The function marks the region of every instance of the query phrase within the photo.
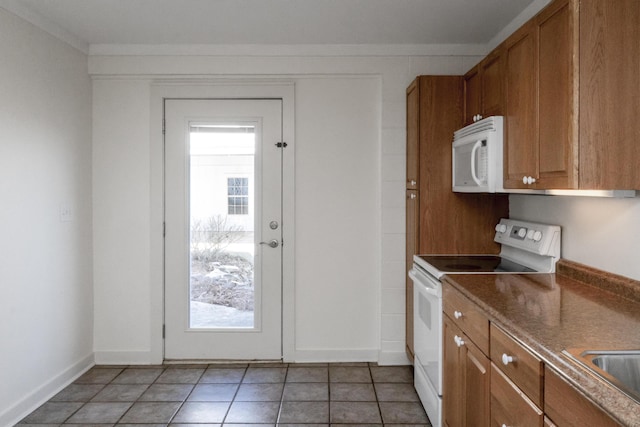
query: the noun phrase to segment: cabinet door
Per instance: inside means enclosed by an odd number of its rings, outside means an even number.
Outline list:
[[[541,360],[518,342],[510,335],[505,332],[494,323],[492,322],[490,328],[490,356],[494,363],[499,366],[501,371],[530,399],[539,407],[543,407],[543,364]],[[512,357],[512,361],[505,364],[502,360],[506,356]]]
[[[503,47],[499,46],[486,59],[482,61],[480,65],[481,71],[481,89],[482,109],[481,113],[483,117],[487,117],[497,115],[504,115],[504,109],[503,89],[504,83],[504,64]]]
[[[489,379],[490,363],[489,359],[475,346],[471,340],[465,339],[464,345],[461,349],[464,369],[464,383],[463,414],[465,426],[479,426],[477,427],[489,426],[490,422],[489,414],[490,402],[490,383]]]
[[[418,227],[419,203],[417,190],[407,190],[406,195],[406,267],[406,274],[412,268],[413,261],[413,257],[416,253],[418,245]],[[406,286],[406,349],[407,355],[412,362],[414,357],[413,334],[413,281],[405,274]]]
[[[640,86],[638,78],[640,71],[640,0],[603,1],[599,0],[580,0],[580,7],[580,150],[580,188],[591,189],[640,189],[640,145],[638,141],[640,133]]]
[[[539,180],[536,187],[543,188],[578,188],[578,119],[577,114],[578,103],[576,81],[578,73],[576,53],[577,39],[577,4],[568,0],[561,0],[553,3],[537,16],[536,21],[539,49],[538,72],[539,162]]]
[[[407,131],[406,160],[406,189],[417,189],[419,176],[419,155],[420,111],[420,92],[419,77],[407,88],[406,109]]]
[[[446,315],[443,318],[443,406],[442,421],[444,426],[451,427],[455,427],[462,426],[462,414],[461,405],[463,393],[462,386],[462,376],[460,353],[459,347],[457,346],[455,337],[461,337],[462,333]]]
[[[536,66],[537,58],[534,21],[529,21],[506,41],[505,52],[505,67],[506,87],[505,108],[506,112],[504,153],[505,157],[505,177],[504,184],[505,188],[531,188],[522,182],[523,176],[531,176],[537,178],[538,151],[537,138],[537,114],[536,103],[537,85]]]
[[[477,65],[464,75],[464,124],[467,125],[474,122],[473,117],[481,113],[481,79],[479,71],[480,69],[478,65]]]
[[[469,426],[485,427],[489,425],[490,382],[489,377],[490,361],[454,323],[449,317],[445,315],[443,325],[443,425],[450,427]]]
[[[491,424],[499,426],[540,427],[543,423],[544,416],[542,410],[538,407],[513,383],[509,379],[495,364],[491,364]]]
[[[583,426],[616,427],[614,426],[621,426],[607,414],[584,397],[581,393],[562,378],[553,370],[549,367],[545,367],[545,385],[544,412],[558,427]]]
[[[414,320],[413,299],[414,301],[413,292],[413,284],[412,280],[407,277],[406,288],[406,312],[405,316],[406,328],[406,334],[405,339],[406,345],[405,350],[408,358],[413,364],[415,355],[414,344]]]

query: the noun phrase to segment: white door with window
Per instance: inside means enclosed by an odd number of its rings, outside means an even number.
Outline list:
[[[265,360],[282,359],[282,146],[282,99],[165,99],[165,287],[165,360],[261,359]]]

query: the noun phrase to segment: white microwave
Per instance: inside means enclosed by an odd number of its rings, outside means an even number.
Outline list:
[[[452,188],[454,192],[464,192],[489,193],[504,192],[503,185],[503,116],[492,116],[478,121],[455,132],[452,149]]]

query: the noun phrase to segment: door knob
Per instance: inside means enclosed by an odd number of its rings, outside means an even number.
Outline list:
[[[279,245],[279,243],[277,239],[273,239],[268,242],[260,242],[260,245],[267,245],[272,248],[277,248]]]

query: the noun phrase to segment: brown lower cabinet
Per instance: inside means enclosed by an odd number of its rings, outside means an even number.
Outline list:
[[[445,281],[443,285],[443,425],[449,427],[485,426],[554,427],[582,427],[587,426],[616,427],[621,425],[583,395],[536,355],[523,346],[520,341],[489,319],[487,313]],[[480,333],[465,330],[463,319],[469,320],[470,315],[475,318],[474,324],[480,324]],[[477,344],[468,337],[470,332],[484,348],[491,348],[490,356],[484,353]],[[454,321],[453,310],[463,313]],[[503,355],[508,357],[508,363],[503,362]]]
[[[545,366],[545,378],[544,382],[545,398],[544,411],[557,427],[582,426],[617,427],[621,425],[586,398],[576,389],[566,381],[550,367]]]
[[[490,404],[491,420],[491,425],[503,426],[534,427],[538,427],[542,424],[544,416],[542,410],[535,405],[494,363],[491,363],[491,400]]]
[[[489,407],[490,385],[489,378],[490,362],[488,358],[453,322],[449,317],[445,315],[443,324],[444,330],[443,338],[444,342],[443,368],[445,373],[443,380],[443,425],[448,427],[467,426],[489,426]]]

